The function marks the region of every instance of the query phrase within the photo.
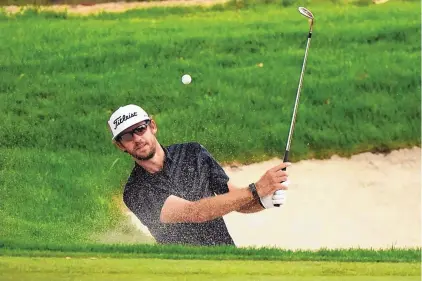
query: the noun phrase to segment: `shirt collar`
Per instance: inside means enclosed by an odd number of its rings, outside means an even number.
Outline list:
[[[160,144],[160,145],[162,148],[165,154],[165,160],[164,160],[166,163],[166,160],[170,160],[170,162],[174,162],[173,161],[172,157],[171,157],[169,152],[167,148]]]

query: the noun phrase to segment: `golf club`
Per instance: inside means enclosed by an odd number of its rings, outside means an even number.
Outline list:
[[[299,7],[298,9],[301,14],[310,20],[310,26],[304,58],[297,91],[295,103],[289,132],[285,152],[283,162],[289,162],[289,154],[291,143],[296,120],[297,112],[300,96],[302,86],[303,82],[303,78],[309,49],[312,33],[313,28],[314,18],[313,14],[307,9],[303,7]],[[279,207],[279,204],[275,204],[274,206]],[[283,168],[284,172],[287,168]],[[281,192],[285,192],[284,190]]]

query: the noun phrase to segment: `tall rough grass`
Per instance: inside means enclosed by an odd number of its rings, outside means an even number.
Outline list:
[[[231,2],[227,7],[199,8],[159,8],[85,17],[33,10],[14,15],[1,14],[0,19],[0,115],[2,122],[0,136],[0,191],[2,195],[0,213],[0,239],[12,238],[18,241],[86,241],[91,232],[105,230],[119,213],[111,198],[112,194],[119,194],[131,165],[131,161],[112,146],[106,122],[113,110],[127,103],[139,104],[155,117],[159,127],[158,139],[165,145],[177,142],[199,141],[221,162],[237,161],[247,163],[282,156],[286,140],[305,48],[308,24],[297,12],[294,6],[284,7],[276,4],[262,5],[251,2]],[[292,161],[313,157],[328,157],[334,153],[344,155],[372,150],[383,151],[420,144],[421,131],[420,120],[420,4],[416,2],[399,2],[380,6],[332,5],[321,4],[308,6],[317,18],[309,55],[292,147]],[[191,85],[182,85],[179,78],[185,73],[190,73],[194,79]]]
[[[71,243],[64,245],[56,243],[40,243],[36,245],[30,242],[17,243],[15,242],[4,242],[0,244],[0,256],[4,255],[13,256],[33,256],[56,257],[70,256],[79,257],[95,256],[108,257],[131,258],[148,258],[177,259],[186,260],[190,259],[199,260],[264,260],[295,261],[326,261],[349,262],[392,262],[415,263],[420,261],[421,257],[421,248],[404,249],[394,248],[377,250],[373,249],[362,249],[354,248],[346,249],[288,250],[273,248],[237,248],[233,246],[214,246],[210,247],[202,246],[166,245],[158,245],[112,244],[106,245]]]

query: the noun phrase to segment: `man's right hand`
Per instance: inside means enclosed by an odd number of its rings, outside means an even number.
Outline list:
[[[255,185],[259,196],[262,198],[274,194],[278,190],[286,190],[289,188],[282,183],[288,181],[288,176],[287,172],[281,169],[288,167],[292,164],[289,162],[284,162],[268,170],[260,179]]]

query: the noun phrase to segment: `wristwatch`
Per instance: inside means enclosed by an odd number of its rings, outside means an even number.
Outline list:
[[[254,198],[254,199],[258,199],[259,201],[260,197],[257,191],[255,183],[251,183],[249,186],[249,190],[250,190]]]
[[[261,199],[257,191],[256,186],[254,183],[252,183],[249,185],[249,189],[253,195],[254,199],[258,201],[261,207],[265,208],[265,207],[261,201]]]

